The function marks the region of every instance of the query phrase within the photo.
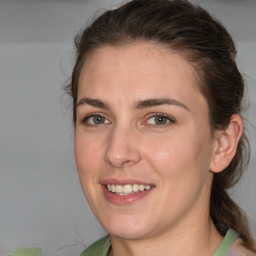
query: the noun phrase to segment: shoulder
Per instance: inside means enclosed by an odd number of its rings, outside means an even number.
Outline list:
[[[238,238],[239,239],[236,239],[234,243],[232,245],[229,250],[226,254],[225,256],[256,256],[256,253],[250,251],[243,246],[243,242],[242,239]]]
[[[8,256],[41,256],[42,254],[42,249],[40,248],[27,248],[26,247],[18,249]]]
[[[79,255],[81,256],[107,256],[111,245],[110,238],[110,236],[106,236],[102,238],[94,243],[86,249]]]
[[[214,256],[256,256],[256,253],[252,252],[245,248],[243,244],[243,241],[240,237],[239,239],[239,234],[235,231],[231,229],[229,229],[226,234],[223,240],[219,246],[214,254]]]

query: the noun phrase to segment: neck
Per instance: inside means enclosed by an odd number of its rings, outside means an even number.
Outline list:
[[[113,236],[111,236],[112,249],[111,250],[109,256],[121,256],[119,255],[139,256],[143,255],[147,256],[170,255],[174,256],[187,255],[195,255],[200,256],[213,255],[223,238],[216,229],[208,213],[206,218],[202,219],[201,213],[198,217],[197,221],[194,219],[190,219],[181,225],[168,229],[160,235],[159,234],[146,237],[145,239],[135,240],[126,240]]]
[[[169,234],[157,239],[154,237],[143,240],[136,241],[134,240],[125,241],[121,239],[111,236],[112,246],[109,256],[121,256],[119,255],[139,256],[143,255],[147,256],[170,255],[174,256],[187,255],[196,255],[200,256],[213,255],[215,251],[221,242],[223,238],[217,231],[212,224],[210,229],[206,232],[201,232],[197,229],[193,230],[189,229],[180,230],[179,233]]]

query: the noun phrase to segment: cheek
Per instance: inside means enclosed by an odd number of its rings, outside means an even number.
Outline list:
[[[147,158],[150,159],[150,164],[157,173],[158,177],[158,183],[161,193],[162,202],[159,201],[159,209],[164,204],[164,208],[168,219],[172,214],[184,212],[184,209],[189,209],[199,195],[202,190],[205,191],[205,196],[208,196],[209,186],[208,180],[209,178],[209,171],[208,171],[210,155],[209,146],[206,140],[205,144],[198,141],[198,137],[180,138],[176,137],[167,141],[162,141],[160,145],[156,143],[151,147],[151,151],[148,150]],[[176,211],[173,211],[173,205],[175,205]]]
[[[159,140],[151,141],[151,145],[144,148],[148,160],[157,172],[161,175],[171,177],[172,175],[175,179],[182,177],[181,173],[182,174],[190,176],[196,176],[196,172],[199,173],[203,172],[207,174],[208,169],[211,157],[210,145],[208,142],[209,138],[206,136],[198,135],[190,136],[186,134],[192,134],[188,132],[179,136],[178,134],[168,137]]]
[[[96,208],[95,207],[95,202],[97,202],[97,198],[95,196],[97,195],[96,190],[99,189],[98,176],[98,170],[100,170],[99,165],[99,155],[100,153],[98,149],[98,143],[94,142],[83,135],[82,136],[78,132],[75,136],[75,157],[77,169],[82,189],[87,200],[92,209]]]
[[[85,136],[81,136],[78,132],[75,136],[75,157],[77,168],[80,178],[82,177],[80,176],[94,176],[95,170],[98,170],[97,165],[98,165],[100,161],[99,160],[101,153],[100,148],[100,144],[95,140],[90,139]]]
[[[177,138],[171,137],[167,137],[160,140],[158,140],[151,142],[151,146],[145,147],[145,151],[147,155],[147,158],[150,159],[151,164],[155,165],[155,167],[163,168],[164,171],[169,166],[170,170],[174,170],[174,167],[179,167],[177,166],[184,164],[188,161],[191,154],[191,148],[190,150],[188,146],[186,146],[187,143]]]

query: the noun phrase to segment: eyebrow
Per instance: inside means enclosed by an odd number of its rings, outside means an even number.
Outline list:
[[[83,98],[77,103],[76,107],[80,107],[79,106],[87,104],[88,105],[99,108],[104,109],[110,110],[110,106],[102,101],[103,100],[88,98]]]
[[[139,101],[135,104],[135,108],[138,109],[148,108],[149,107],[163,105],[173,105],[181,107],[189,111],[189,108],[185,105],[179,101],[175,100],[176,99],[164,98],[154,98],[152,99],[148,99],[140,101]]]
[[[166,105],[173,105],[181,107],[189,111],[189,108],[181,102],[174,99],[166,98],[153,98],[151,99],[141,100],[135,103],[134,106],[135,109],[142,109],[151,107],[155,106]],[[111,108],[108,104],[99,99],[86,98],[82,98],[77,104],[76,107],[78,107],[82,105],[86,105],[86,104],[94,107],[103,109],[110,110]]]

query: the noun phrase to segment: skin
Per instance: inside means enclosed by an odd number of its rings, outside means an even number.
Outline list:
[[[104,228],[111,236],[112,248],[109,255],[168,255],[202,255],[212,255],[223,239],[214,226],[209,214],[210,191],[214,172],[219,172],[231,161],[242,127],[239,117],[234,116],[230,130],[212,133],[209,124],[209,116],[207,102],[199,90],[195,72],[192,66],[179,55],[171,52],[162,46],[150,43],[136,43],[118,47],[105,46],[93,52],[87,59],[80,75],[78,94],[77,119],[75,129],[75,158],[82,188],[92,210]],[[128,205],[117,205],[110,202],[103,196],[102,187],[103,180],[110,178],[119,180],[134,179],[153,185],[153,189],[142,199]],[[140,102],[150,99],[168,99],[172,99],[172,104],[149,105],[140,106]],[[156,123],[155,115],[165,115],[163,124]],[[98,114],[102,123],[95,123],[93,117]]]

